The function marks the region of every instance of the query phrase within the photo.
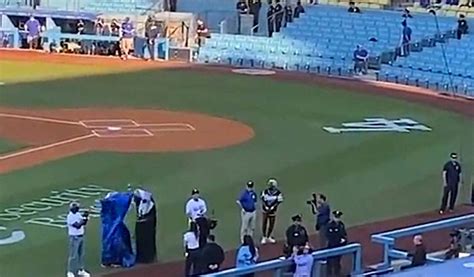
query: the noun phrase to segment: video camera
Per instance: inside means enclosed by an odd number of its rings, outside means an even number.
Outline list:
[[[314,193],[313,192],[312,197],[311,199],[306,201],[306,204],[311,205],[316,205],[317,203],[317,195],[318,194]]]

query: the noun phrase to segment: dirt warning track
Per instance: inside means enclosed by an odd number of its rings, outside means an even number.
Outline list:
[[[0,173],[40,164],[44,162],[90,151],[139,152],[190,151],[219,148],[241,143],[250,139],[254,136],[254,131],[244,124],[231,120],[193,113],[175,112],[156,110],[104,109],[69,109],[47,110],[27,110],[0,108],[0,137],[25,144],[31,147],[0,155]]]

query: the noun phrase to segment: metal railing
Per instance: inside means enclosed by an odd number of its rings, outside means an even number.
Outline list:
[[[274,270],[274,276],[281,276],[293,263],[293,259],[275,259],[264,262],[248,267],[242,268],[234,268],[222,271],[217,273],[205,275],[205,276],[210,277],[239,276],[247,274],[255,273]],[[312,253],[313,259],[316,261],[321,261],[332,257],[350,254],[354,255],[353,264],[351,275],[356,276],[362,273],[362,249],[360,243],[355,243],[344,246],[335,248],[316,251]],[[313,276],[319,276],[314,272],[318,272],[321,263],[315,261],[313,269]]]
[[[463,216],[437,221],[428,223],[405,228],[372,235],[371,238],[372,242],[382,244],[384,249],[383,256],[383,262],[379,266],[380,269],[388,269],[391,265],[391,261],[394,259],[406,258],[406,253],[402,251],[395,249],[395,243],[396,239],[403,237],[415,235],[431,231],[439,230],[440,229],[457,227],[465,225],[474,224],[474,214]],[[428,256],[428,260],[434,262],[439,262],[440,259]]]

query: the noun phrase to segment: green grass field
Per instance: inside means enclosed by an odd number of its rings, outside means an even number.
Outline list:
[[[439,202],[441,166],[451,151],[460,151],[467,171],[473,167],[472,121],[459,115],[421,105],[379,96],[360,94],[329,87],[317,87],[298,83],[244,76],[159,70],[72,78],[50,81],[20,82],[49,77],[59,71],[65,75],[53,75],[55,79],[61,77],[71,77],[70,73],[62,70],[64,65],[49,64],[41,74],[24,79],[21,75],[29,63],[1,62],[0,67],[14,65],[15,72],[9,72],[5,81],[14,82],[0,87],[0,106],[32,108],[92,107],[117,107],[146,108],[199,112],[234,119],[245,123],[255,129],[255,138],[243,144],[223,149],[195,152],[146,154],[88,153],[0,175],[0,211],[48,196],[50,192],[80,187],[92,183],[112,189],[125,190],[127,183],[143,184],[154,192],[158,202],[159,233],[158,247],[160,260],[182,259],[181,234],[185,229],[184,203],[192,188],[199,187],[220,222],[216,232],[219,240],[228,250],[238,245],[239,213],[234,201],[248,179],[256,181],[258,190],[262,189],[267,178],[274,177],[278,179],[286,199],[282,207],[276,232],[277,237],[282,237],[291,215],[297,212],[303,212],[308,227],[314,224],[305,202],[312,192],[319,191],[327,194],[333,207],[344,210],[346,222],[351,225],[409,214],[436,208]],[[39,217],[54,217],[67,212],[67,207],[59,207],[32,216],[26,215],[18,220],[5,221],[0,219],[0,226],[22,229],[27,235],[26,239],[14,245],[0,246],[0,265],[0,276],[16,277],[33,276],[41,269],[42,276],[64,276],[67,240],[66,230],[24,222]],[[342,122],[360,121],[366,117],[411,118],[431,127],[432,132],[388,133],[331,134],[322,130],[322,126],[339,126]],[[87,268],[93,272],[100,272],[99,220],[93,219],[87,231]],[[0,152],[12,147],[11,142],[0,141]],[[93,204],[94,197],[82,202],[89,205]]]

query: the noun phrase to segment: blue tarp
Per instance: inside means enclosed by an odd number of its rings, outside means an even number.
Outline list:
[[[124,220],[131,204],[133,194],[129,192],[126,193],[116,192],[109,195],[105,198],[101,200],[101,212],[102,234],[102,264],[107,265],[120,265],[123,267],[132,267],[135,263],[135,255],[133,252],[130,233],[124,222]]]

